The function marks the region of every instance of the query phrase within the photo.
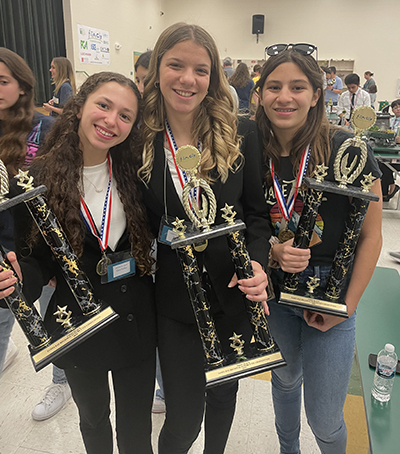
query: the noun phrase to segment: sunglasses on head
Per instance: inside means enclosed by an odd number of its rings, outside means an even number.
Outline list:
[[[291,46],[292,50],[300,53],[305,56],[310,55],[315,51],[317,51],[317,47],[313,45],[304,43],[299,43],[295,44],[292,43],[288,44],[277,44],[269,46],[265,48],[265,53],[269,56],[275,56],[286,50]]]

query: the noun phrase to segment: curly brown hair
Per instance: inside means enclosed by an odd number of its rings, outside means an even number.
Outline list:
[[[141,193],[138,182],[137,171],[141,163],[141,152],[142,148],[141,135],[138,128],[143,108],[140,94],[135,84],[131,80],[120,74],[109,72],[102,72],[90,76],[81,87],[77,95],[69,99],[62,112],[48,135],[38,157],[32,162],[31,171],[37,185],[44,184],[47,188],[47,196],[48,204],[56,215],[70,242],[72,247],[79,257],[83,253],[83,241],[86,228],[80,213],[80,193],[79,188],[83,186],[83,154],[79,147],[80,143],[78,132],[80,121],[77,117],[89,95],[95,91],[103,84],[110,82],[116,82],[123,86],[129,87],[134,93],[138,102],[138,113],[129,135],[123,142],[113,147],[109,151],[112,161],[112,171],[123,206],[126,217],[132,254],[142,274],[150,274],[154,260],[151,256],[151,237],[147,222],[146,212],[141,200]]]
[[[297,172],[300,164],[300,157],[305,147],[311,143],[311,152],[309,162],[307,169],[307,176],[312,176],[316,165],[323,163],[328,163],[330,155],[330,137],[335,128],[330,125],[326,116],[323,93],[323,81],[319,67],[315,59],[310,56],[305,56],[298,52],[289,49],[274,56],[269,58],[263,67],[261,76],[255,87],[262,98],[263,88],[267,78],[277,67],[284,63],[290,62],[296,64],[306,76],[311,84],[314,92],[320,90],[320,95],[316,105],[310,108],[306,122],[296,133],[291,143],[290,157],[293,165],[294,172]],[[273,129],[270,121],[264,111],[263,107],[260,103],[256,112],[256,121],[263,137],[264,158],[268,167],[268,161],[270,157],[274,164],[276,171],[279,172],[280,166],[281,146],[273,133]],[[272,185],[272,179],[269,170],[266,175],[267,183]]]
[[[17,80],[20,88],[23,92],[19,97],[16,103],[7,110],[6,118],[2,120],[2,135],[0,139],[0,158],[4,163],[11,178],[17,174],[20,168],[23,168],[27,150],[27,139],[28,135],[32,129],[32,124],[34,113],[34,87],[36,82],[33,74],[27,63],[18,55],[10,50],[0,46],[0,60],[9,70],[13,78]]]

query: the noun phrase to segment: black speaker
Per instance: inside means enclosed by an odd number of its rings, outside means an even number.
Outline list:
[[[252,34],[263,34],[264,32],[264,15],[253,15],[252,18]]]

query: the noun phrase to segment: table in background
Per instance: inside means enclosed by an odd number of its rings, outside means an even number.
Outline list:
[[[371,391],[374,375],[374,370],[368,366],[368,357],[371,352],[377,354],[387,343],[391,343],[395,346],[397,354],[400,355],[400,276],[395,269],[377,267],[369,284],[357,308],[356,325],[356,339],[357,353],[360,367],[365,408],[366,412],[371,452],[375,454],[399,453],[400,411],[400,376],[396,374],[391,400],[386,404],[380,404],[372,398]]]

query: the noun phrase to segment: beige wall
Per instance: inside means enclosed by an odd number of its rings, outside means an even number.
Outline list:
[[[373,71],[378,88],[378,100],[385,99],[392,100],[396,95],[397,81],[400,76],[398,17],[400,17],[400,0],[395,0],[246,0],[64,0],[66,9],[70,12],[66,16],[68,56],[75,62],[76,69],[84,69],[90,74],[99,70],[98,66],[80,64],[77,57],[77,23],[110,31],[111,63],[108,69],[121,72],[127,75],[133,70],[132,55],[134,50],[141,51],[153,47],[160,31],[174,22],[183,21],[199,24],[208,30],[216,40],[221,56],[251,60],[263,59],[265,46],[276,43],[299,42],[311,43],[318,46],[318,59],[355,59],[355,69],[364,84],[363,73],[367,70]],[[255,35],[250,34],[253,14],[265,14],[265,30],[257,45]],[[112,46],[117,41],[123,45],[122,50],[116,51]]]

